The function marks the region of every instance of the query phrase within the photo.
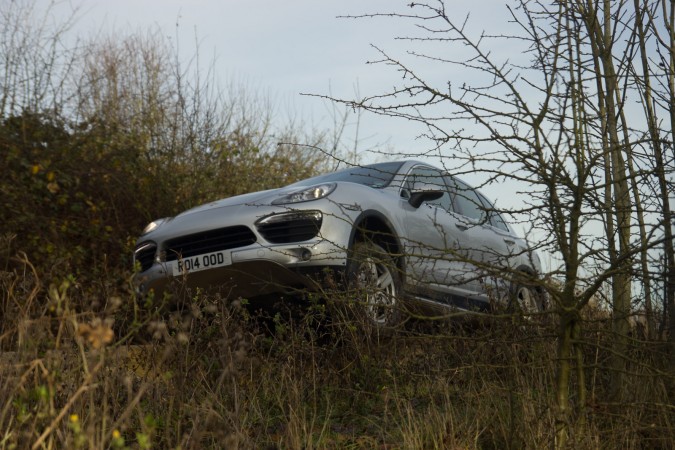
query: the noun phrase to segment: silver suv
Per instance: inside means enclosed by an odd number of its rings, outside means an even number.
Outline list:
[[[137,273],[135,281],[139,294],[174,292],[195,287],[219,291],[226,296],[252,299],[297,297],[296,293],[332,289],[346,291],[362,304],[367,317],[377,326],[390,326],[399,321],[406,309],[435,313],[452,310],[489,311],[496,305],[514,302],[527,311],[538,311],[544,307],[534,281],[540,272],[539,258],[513,230],[495,208],[481,193],[447,172],[418,161],[398,161],[352,167],[304,180],[285,187],[223,199],[188,210],[174,217],[156,220],[147,226],[137,242],[134,254]]]

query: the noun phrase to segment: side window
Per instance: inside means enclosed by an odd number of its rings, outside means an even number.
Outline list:
[[[491,216],[491,221],[496,228],[509,232],[510,231],[506,223],[500,214],[496,212],[494,212],[492,218]]]
[[[508,232],[509,229],[502,217],[495,209],[493,205],[481,194],[478,194],[484,205],[485,205],[488,212],[490,226],[491,225],[494,227]]]
[[[464,183],[452,177],[447,177],[454,187],[454,194],[455,204],[457,208],[457,212],[475,221],[484,222],[486,215],[485,208],[482,203],[475,190]]]
[[[403,185],[402,196],[408,196],[414,190],[419,189],[421,184],[431,185],[435,188],[445,191],[445,194],[440,198],[436,200],[425,202],[434,205],[448,211],[453,211],[452,204],[445,179],[437,169],[426,167],[417,166],[410,171]]]

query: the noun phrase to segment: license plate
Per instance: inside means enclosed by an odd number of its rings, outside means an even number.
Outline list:
[[[231,265],[231,256],[229,252],[221,251],[206,254],[183,258],[180,258],[173,263],[173,275],[177,276],[185,274],[224,266]]]

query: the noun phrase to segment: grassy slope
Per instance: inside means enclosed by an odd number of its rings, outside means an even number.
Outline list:
[[[508,319],[479,323],[438,323],[431,330],[418,324],[384,340],[365,339],[351,327],[325,327],[320,308],[302,319],[253,320],[241,304],[197,295],[186,308],[171,315],[152,315],[153,305],[135,305],[130,293],[102,299],[95,314],[85,288],[71,281],[36,291],[36,279],[6,276],[3,311],[13,313],[3,318],[0,387],[0,448],[89,448],[391,448],[412,449],[443,448],[546,448],[552,446],[555,412],[551,409],[555,345],[553,325],[523,325]],[[673,448],[673,408],[660,402],[664,396],[662,378],[651,369],[656,347],[636,347],[627,404],[617,405],[602,403],[606,335],[601,331],[587,334],[587,381],[591,395],[586,423],[580,421],[572,438],[576,448]],[[276,329],[273,334],[260,329],[266,325]]]

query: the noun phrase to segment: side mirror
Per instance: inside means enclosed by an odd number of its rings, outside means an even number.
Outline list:
[[[431,201],[436,200],[442,197],[445,193],[445,191],[439,189],[437,185],[430,184],[426,183],[417,183],[415,187],[411,192],[408,200],[409,204],[415,208],[419,208],[421,204],[427,201]]]

